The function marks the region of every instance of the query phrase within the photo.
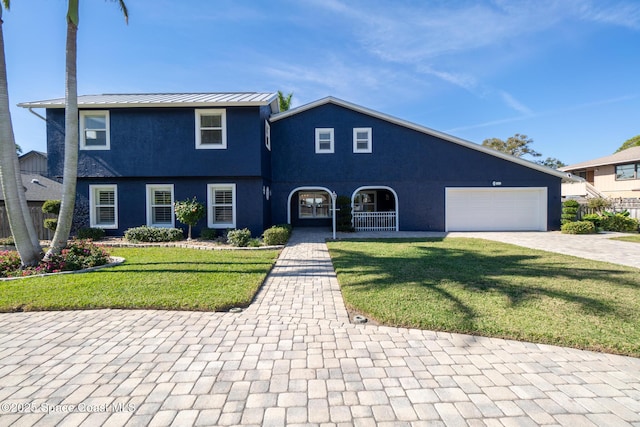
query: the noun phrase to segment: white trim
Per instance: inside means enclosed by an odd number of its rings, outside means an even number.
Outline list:
[[[265,122],[265,145],[268,151],[271,151],[271,128],[269,123],[266,119]]]
[[[304,186],[302,187],[298,187],[293,189],[289,194],[287,201],[287,223],[291,225],[291,203],[293,195],[297,192],[302,191],[326,191],[331,196],[332,192],[329,188],[320,186]],[[335,216],[335,209],[334,214]],[[322,218],[325,219],[327,218]]]
[[[207,184],[207,223],[209,228],[223,229],[232,228],[236,228],[236,218],[237,220],[236,212],[237,208],[236,187],[236,183],[216,183],[214,184]],[[215,189],[231,189],[232,193],[232,223],[222,223],[214,224],[214,214],[212,192]]]
[[[89,211],[90,223],[90,227],[94,228],[111,229],[118,229],[118,203],[117,184],[101,184],[99,185],[89,185],[89,201],[90,207]],[[114,224],[99,224],[95,221],[97,220],[96,215],[96,197],[95,192],[102,189],[108,189],[113,190],[114,194]]]
[[[334,133],[334,128],[315,128],[315,154],[330,154],[334,153],[335,144]],[[319,135],[328,133],[330,138],[329,141],[330,145],[330,149],[321,149],[320,146],[321,141]],[[322,140],[322,142],[327,142],[326,140]]]
[[[146,225],[149,227],[160,227],[158,228],[167,227],[175,227],[174,196],[174,184],[146,184]],[[171,194],[171,224],[161,223],[153,223],[153,199],[152,195],[155,190],[170,190]]]
[[[575,181],[571,173],[563,172],[519,158],[457,137],[420,125],[360,106],[334,97],[326,97],[321,99],[271,116],[270,121],[274,122],[326,104],[333,104],[373,117],[395,124],[463,146],[489,155],[561,178],[567,181]]]
[[[226,113],[226,109],[195,109],[195,145],[196,149],[227,149],[227,136]],[[201,126],[201,116],[216,116],[221,116],[221,124],[220,128],[215,127],[203,129],[206,130],[221,130],[221,144],[204,144],[201,140],[201,130],[203,130]]]
[[[361,191],[374,190],[385,190],[389,191],[394,195],[395,199],[396,226],[396,230],[394,231],[399,231],[399,199],[397,194],[395,190],[388,186],[361,186],[356,189],[352,194],[351,199],[351,207],[353,212],[355,207],[354,202],[356,194]]]
[[[79,115],[79,134],[80,144],[79,146],[80,150],[110,150],[110,116],[108,110],[80,110]],[[105,116],[105,121],[106,145],[86,145],[85,120],[86,116]]]
[[[372,127],[365,127],[363,128],[353,128],[353,153],[372,153]],[[357,134],[363,132],[367,132],[367,137],[366,141],[368,146],[364,149],[358,148],[358,142],[364,142],[358,139]]]

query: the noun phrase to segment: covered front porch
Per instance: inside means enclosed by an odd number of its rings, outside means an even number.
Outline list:
[[[356,231],[399,231],[398,222],[397,195],[394,190],[389,187],[360,187],[352,194],[352,206],[353,226]]]

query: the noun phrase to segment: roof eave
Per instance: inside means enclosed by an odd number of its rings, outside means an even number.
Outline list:
[[[380,119],[424,133],[478,151],[551,175],[570,181],[576,181],[572,174],[560,171],[489,148],[433,129],[364,107],[330,96],[281,113],[274,115],[269,119],[272,123],[280,120],[326,104],[331,103],[359,112],[376,117]]]

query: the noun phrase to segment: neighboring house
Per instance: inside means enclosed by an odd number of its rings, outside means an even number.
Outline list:
[[[640,145],[616,153],[611,155],[559,168],[562,171],[569,172],[576,176],[583,178],[585,183],[563,184],[562,192],[564,197],[585,197],[597,195],[613,198],[632,199],[640,199]],[[589,194],[590,186],[594,188],[598,194]]]
[[[37,151],[30,151],[27,153],[19,156],[20,169],[22,173],[36,174],[40,175],[47,176],[47,154]]]
[[[273,224],[290,223],[296,226],[327,226],[331,225],[333,195],[348,195],[352,200],[355,228],[363,230],[547,230],[560,228],[561,182],[567,174],[331,97],[280,113],[275,93],[208,93],[200,94],[143,94],[79,96],[80,121],[78,203],[88,205],[90,225],[107,229],[109,234],[122,235],[127,228],[138,226],[176,226],[172,202],[195,196],[207,206],[207,218],[199,225],[222,229],[249,227],[255,236]],[[19,104],[27,108],[46,108],[48,124],[47,133],[50,177],[62,176],[64,136],[59,130],[64,124],[64,98]]]
[[[44,218],[55,217],[53,216],[44,214],[41,210],[44,201],[49,200],[60,200],[62,192],[62,185],[57,182],[38,174],[21,173],[22,181],[26,194],[27,202],[34,225],[38,234],[40,239],[46,239],[50,238],[48,230],[44,229],[43,224]],[[4,195],[0,187],[0,237],[7,237],[11,235],[10,229],[6,215]]]

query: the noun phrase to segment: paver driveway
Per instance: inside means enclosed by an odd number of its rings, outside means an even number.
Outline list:
[[[454,334],[349,324],[322,234],[296,232],[269,276],[255,303],[243,313],[219,313],[107,310],[0,314],[0,425],[28,426],[33,425],[174,425],[179,426],[202,425],[469,425],[508,426],[547,425],[586,426],[640,426],[640,359],[541,345]]]

